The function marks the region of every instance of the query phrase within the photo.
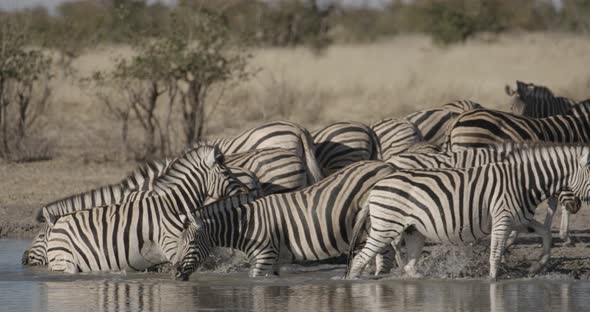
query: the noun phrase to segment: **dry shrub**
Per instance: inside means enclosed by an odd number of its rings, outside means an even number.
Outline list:
[[[8,160],[16,162],[25,162],[49,160],[53,158],[55,154],[54,144],[53,140],[45,137],[39,133],[38,133],[24,137],[19,140],[14,140],[8,144],[11,144],[9,156],[8,154]]]

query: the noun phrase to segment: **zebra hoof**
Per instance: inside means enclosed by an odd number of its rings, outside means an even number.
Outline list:
[[[539,262],[537,262],[532,265],[531,266],[528,271],[529,271],[530,274],[537,274],[543,269],[545,265]]]

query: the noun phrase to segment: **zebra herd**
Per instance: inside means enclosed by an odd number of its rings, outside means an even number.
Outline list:
[[[49,270],[69,273],[120,270],[144,270],[163,263],[172,263],[176,279],[187,280],[215,247],[227,247],[245,252],[250,265],[250,276],[279,275],[279,264],[287,261],[322,260],[348,254],[347,278],[358,278],[369,261],[375,258],[377,275],[392,269],[394,257],[400,269],[412,276],[419,275],[415,267],[426,241],[460,245],[491,237],[489,277],[495,279],[502,254],[519,231],[532,231],[543,238],[543,254],[529,269],[533,274],[543,269],[550,257],[552,218],[558,206],[563,207],[561,237],[571,243],[567,231],[569,214],[578,212],[582,202],[590,201],[590,100],[578,102],[555,96],[547,88],[517,81],[517,89],[505,88],[514,101],[513,113],[490,110],[475,102],[462,100],[414,113],[404,118],[388,118],[369,125],[357,122],[339,122],[313,132],[291,122],[280,121],[263,124],[232,138],[218,138],[196,143],[176,158],[150,162],[142,165],[120,182],[58,200],[39,209],[37,216],[42,228],[23,257],[23,264],[48,266]],[[534,219],[536,207],[546,199],[550,205],[543,225]],[[404,258],[399,246],[406,245]]]

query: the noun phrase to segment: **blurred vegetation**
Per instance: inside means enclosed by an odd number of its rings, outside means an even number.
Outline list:
[[[554,8],[549,0],[421,0],[407,1],[395,0],[385,8],[375,9],[318,5],[319,0],[179,0],[177,5],[148,4],[143,0],[81,0],[62,3],[52,15],[44,7],[15,12],[0,12],[0,140],[0,157],[7,159],[37,159],[46,157],[47,146],[33,139],[34,128],[50,101],[50,72],[55,65],[65,77],[81,78],[73,71],[72,61],[86,50],[107,44],[121,44],[131,46],[136,53],[131,58],[116,58],[114,71],[98,73],[85,81],[94,84],[94,96],[121,125],[121,138],[125,146],[136,146],[129,137],[130,128],[143,132],[142,147],[133,151],[141,158],[163,156],[175,151],[171,137],[180,137],[183,145],[201,139],[206,118],[206,107],[214,107],[226,89],[251,76],[252,72],[246,70],[249,57],[246,48],[273,46],[278,47],[306,46],[318,53],[334,42],[348,43],[369,42],[405,33],[427,33],[437,43],[444,45],[458,43],[482,35],[493,40],[495,34],[518,31],[557,31],[588,35],[590,31],[590,0],[563,0],[561,9]],[[38,151],[29,151],[26,142],[43,147]],[[179,130],[170,129],[172,123],[181,125]],[[172,135],[175,130],[182,135]]]
[[[265,1],[243,0],[179,0],[179,6],[194,9],[212,11],[222,16],[233,36],[249,45],[283,46],[306,45],[315,49],[320,49],[335,41],[356,42],[366,42],[382,37],[411,32],[421,32],[430,34],[436,42],[445,44],[462,41],[481,33],[496,33],[510,31],[564,31],[588,34],[590,27],[590,0],[563,0],[562,10],[556,10],[549,0],[434,0],[394,1],[384,9],[348,8],[332,6],[319,6],[317,0],[285,0]],[[148,5],[142,0],[82,0],[60,4],[55,15],[50,15],[43,7],[9,14],[16,17],[30,20],[31,40],[38,44],[56,49],[61,52],[60,62],[67,63],[67,59],[76,56],[81,48],[101,43],[127,43],[131,40],[158,37],[165,33],[174,8],[157,3]]]
[[[175,124],[179,123],[183,146],[201,140],[206,120],[206,107],[217,103],[209,97],[214,87],[219,94],[225,88],[248,78],[253,72],[246,69],[247,61],[250,56],[241,46],[233,43],[226,20],[220,15],[205,8],[183,7],[172,11],[167,18],[168,23],[159,36],[150,37],[152,40],[135,40],[129,41],[136,53],[130,58],[118,58],[114,60],[115,66],[113,70],[108,72],[95,72],[93,76],[84,81],[95,84],[95,96],[106,107],[109,114],[121,123],[121,137],[126,148],[131,148],[137,158],[142,159],[167,156],[175,152],[180,148],[175,147]],[[129,125],[137,124],[143,133],[143,145],[138,149],[128,138]]]
[[[11,17],[0,19],[0,157],[16,161],[24,161],[50,158],[50,150],[48,144],[36,136],[35,130],[49,102],[50,90],[49,86],[51,59],[42,50],[26,47],[28,31],[28,25]]]

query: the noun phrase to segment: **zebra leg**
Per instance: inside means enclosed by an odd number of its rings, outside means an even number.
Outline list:
[[[363,248],[361,250],[353,259],[348,275],[347,279],[357,279],[360,275],[362,271],[368,263],[370,261],[379,253],[384,251],[387,247],[394,239],[393,235],[388,235],[387,236],[388,232],[378,232],[371,229],[371,230]]]
[[[402,235],[398,236],[391,244],[395,257],[398,267],[398,268],[403,269],[406,263],[406,262],[402,257],[401,248],[401,244],[402,240],[405,236],[404,232]]]
[[[498,266],[500,262],[507,238],[509,234],[511,225],[510,216],[502,214],[493,221],[491,236],[490,260],[490,264],[489,279],[496,280],[497,276]]]
[[[422,275],[416,271],[416,264],[420,257],[424,246],[425,241],[425,237],[420,233],[415,230],[405,234],[404,239],[406,244],[407,256],[407,262],[403,268],[406,274],[412,277],[422,277]]]
[[[562,212],[561,219],[559,236],[564,242],[564,246],[567,246],[574,247],[575,245],[574,241],[571,238],[569,234],[569,228],[570,220],[569,222],[570,216],[570,212],[564,207],[562,207]]]
[[[394,250],[392,246],[390,245],[391,246],[386,246],[384,251],[381,253],[377,254],[375,260],[376,260],[375,275],[376,276],[383,274],[386,274],[390,272],[392,267],[393,267],[393,259],[395,251]]]
[[[548,199],[547,203],[548,205],[546,217],[544,221],[544,226],[546,230],[550,232],[551,231],[552,221],[557,209],[558,202],[556,197],[554,196],[553,196]]]
[[[544,268],[548,261],[550,257],[551,243],[552,238],[551,236],[551,232],[547,230],[545,225],[541,224],[534,220],[533,220],[526,226],[534,230],[535,233],[542,237],[543,241],[543,253],[541,257],[537,262],[533,263],[529,269],[529,273],[535,273],[539,272],[543,268]]]
[[[269,276],[278,275],[278,253],[273,249],[268,250],[264,250],[260,252],[255,255],[250,257],[250,261],[251,267],[249,273],[249,277]]]

